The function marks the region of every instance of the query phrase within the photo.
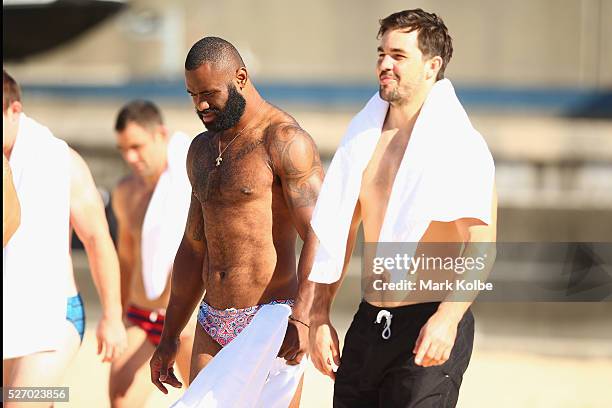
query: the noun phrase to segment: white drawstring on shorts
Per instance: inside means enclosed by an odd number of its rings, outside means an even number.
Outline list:
[[[382,338],[386,340],[390,338],[391,334],[391,325],[392,315],[389,311],[385,310],[380,310],[375,321],[377,324],[381,323],[383,317],[384,318],[386,319],[385,324],[385,326],[382,333]]]

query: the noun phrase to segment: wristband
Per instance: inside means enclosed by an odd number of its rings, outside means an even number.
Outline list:
[[[308,328],[310,328],[310,325],[307,324],[300,320],[295,318],[291,315],[287,318],[289,318],[289,320],[295,321],[300,323]]]

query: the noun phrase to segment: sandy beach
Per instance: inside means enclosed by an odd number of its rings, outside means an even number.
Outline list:
[[[250,266],[263,270],[278,261],[263,250],[270,234],[278,251],[279,225],[288,222],[301,231],[297,217],[277,216],[276,206],[295,207],[288,192],[283,200],[269,200],[270,186],[259,192],[263,175],[277,185],[289,173],[273,166],[277,115],[256,96],[286,112],[312,137],[324,171],[332,181],[324,186],[340,192],[340,201],[352,198],[346,176],[339,189],[333,182],[338,147],[347,147],[348,167],[354,170],[371,139],[377,145],[365,171],[349,171],[347,178],[361,182],[360,196],[366,227],[371,214],[399,203],[400,212],[381,213],[393,232],[416,223],[437,222],[462,236],[461,265],[445,256],[444,267],[421,266],[386,268],[394,280],[421,280],[426,272],[455,269],[457,280],[470,280],[471,258],[484,247],[495,270],[477,267],[492,284],[470,305],[475,321],[474,348],[459,394],[458,408],[612,408],[612,80],[612,0],[422,1],[335,1],[281,2],[277,1],[3,0],[3,68],[21,85],[20,93],[8,81],[4,85],[4,152],[10,162],[21,205],[22,234],[7,251],[7,291],[31,303],[41,315],[27,324],[39,330],[33,335],[6,327],[19,343],[51,335],[57,327],[45,328],[41,322],[51,321],[46,298],[30,295],[32,285],[48,291],[62,286],[40,284],[40,276],[65,276],[41,250],[59,240],[37,240],[43,231],[55,232],[52,198],[63,198],[37,187],[54,188],[54,183],[37,183],[22,146],[15,155],[14,141],[28,136],[20,111],[47,128],[84,158],[103,202],[111,236],[118,245],[118,217],[125,231],[126,218],[136,226],[144,220],[117,205],[123,194],[115,188],[132,169],[148,180],[167,164],[171,196],[177,199],[174,145],[164,159],[161,140],[177,132],[216,144],[227,175],[243,165],[244,177],[216,177],[217,206],[202,199],[209,267],[198,265],[202,279],[219,269],[224,291],[232,291],[225,272],[256,287],[263,285]],[[77,181],[72,173],[70,202],[59,200],[57,208],[71,207],[71,254],[74,278],[85,307],[85,337],[60,386],[69,387],[69,401],[54,404],[58,407],[109,408],[109,364],[97,354],[96,330],[103,312],[82,242],[102,242],[93,223],[79,222],[98,215],[77,209]],[[342,345],[354,314],[365,293],[402,291],[398,288],[373,286],[362,225],[341,286],[334,299],[331,318]],[[333,408],[334,382],[307,363],[300,407]],[[146,235],[133,240],[134,266],[121,250],[121,269],[147,275],[146,260],[165,265],[147,252]],[[198,199],[202,180],[212,190],[201,149],[192,149],[188,166],[194,195]],[[165,395],[150,382],[145,408],[169,407],[183,395],[186,385]],[[160,109],[163,119],[149,113],[118,115],[122,106],[134,99],[150,100]],[[281,161],[301,168],[294,158],[310,158],[314,170],[317,159],[289,139]],[[242,204],[226,197],[239,190],[254,203],[270,204],[269,212],[235,211]],[[364,107],[376,94],[390,104],[379,112]],[[237,239],[227,234],[229,220],[249,232]],[[368,234],[368,243],[398,244],[384,234]],[[106,266],[99,263],[98,282],[116,272],[117,265]],[[314,177],[306,181],[310,204],[320,191]],[[20,304],[6,302],[5,315],[22,316]],[[413,240],[440,241],[435,227]],[[244,307],[244,292],[229,298],[227,306]],[[335,218],[328,229],[341,240],[345,231]],[[41,262],[41,268],[19,268],[23,257]],[[367,132],[361,133],[355,117],[363,108]],[[268,166],[250,178],[248,173],[259,159]],[[140,279],[135,286],[121,278],[124,291],[141,291]],[[309,256],[301,257],[302,241],[298,239],[295,259],[308,264]],[[236,358],[242,369],[249,348],[242,346]],[[123,302],[145,307],[137,292]],[[39,174],[60,167],[40,160]],[[27,373],[53,372],[50,362]],[[418,252],[408,241],[412,259],[431,254]],[[160,210],[164,220],[173,220],[177,212]],[[144,203],[135,190],[129,207]],[[214,256],[213,241],[221,243],[221,257]],[[213,115],[203,123],[202,111],[212,109]],[[452,296],[427,300],[474,300]],[[99,291],[117,291],[108,281]],[[247,387],[231,387],[231,398]],[[163,187],[157,191],[158,204],[164,201]],[[95,250],[87,244],[95,270]],[[264,302],[269,290],[252,302]],[[40,157],[54,159],[52,149]],[[395,193],[385,197],[383,186]],[[125,129],[135,123],[135,134]],[[68,294],[58,290],[59,301]]]
[[[472,118],[476,127],[484,134],[496,159],[500,198],[500,239],[511,241],[605,241],[609,239],[608,224],[611,194],[609,173],[612,147],[609,135],[612,125],[609,121],[576,121],[568,118],[506,113],[500,114],[475,114]],[[544,308],[531,306],[485,305],[486,316],[476,313],[476,343],[471,363],[465,375],[458,407],[612,408],[612,356],[612,326],[609,320],[612,304],[603,302],[598,304]],[[88,162],[100,187],[110,191],[126,169],[114,148],[111,121],[120,103],[114,100],[75,101],[58,98],[30,97],[28,111],[81,151]],[[95,354],[95,326],[99,308],[82,253],[75,253],[77,278],[87,306],[88,320],[85,341],[66,379],[66,385],[71,387],[71,403],[62,405],[78,407],[107,407],[107,381],[109,368]],[[324,157],[330,159],[353,113],[352,109],[323,111],[296,108],[290,110],[303,126],[313,135]],[[310,366],[306,376],[301,407],[331,407],[333,383]],[[182,103],[161,103],[169,127],[195,135],[202,129],[190,106]],[[334,321],[342,338],[349,325],[358,287],[346,280],[341,291]],[[167,407],[181,395],[175,390],[165,397],[151,385],[152,395],[146,407]],[[563,170],[562,163],[594,163],[588,170],[572,172]],[[570,189],[561,189],[564,174],[570,176]],[[78,120],[66,121],[63,115],[68,108]],[[361,263],[356,260],[350,269],[357,278]]]
[[[473,307],[476,323],[475,343],[471,362],[465,375],[458,404],[458,408],[612,408],[612,345],[609,340],[611,326],[605,321],[610,312],[609,303],[574,303],[569,310],[561,304],[521,304],[487,303]],[[73,257],[78,285],[85,301],[87,321],[84,342],[66,376],[65,385],[70,387],[70,403],[57,403],[55,406],[103,408],[109,407],[108,396],[108,382],[109,364],[102,363],[96,352],[95,330],[101,311],[95,290],[87,269],[85,254],[81,251],[74,251]],[[306,372],[301,408],[323,408],[332,407],[333,382],[310,365]],[[332,321],[343,340],[358,302],[356,281],[347,278],[333,307]],[[167,407],[180,397],[182,391],[170,388],[169,395],[164,395],[151,384],[152,392],[145,408]],[[523,318],[527,312],[530,317],[529,323]],[[569,320],[559,320],[560,315],[566,316]],[[353,271],[359,262],[354,259]],[[511,317],[514,310],[517,317]]]
[[[612,384],[612,358],[594,358],[550,357],[529,353],[494,351],[479,351],[477,334],[476,347],[462,387],[458,407],[467,408],[477,407],[516,408],[604,408],[612,406],[612,395],[609,391]],[[107,384],[109,365],[100,362],[100,358],[96,355],[95,322],[90,318],[83,345],[67,375],[65,385],[70,387],[70,403],[56,404],[59,406],[102,408],[109,407],[107,395]],[[321,375],[311,364],[306,373],[304,391],[301,406],[319,408],[331,407],[333,384],[330,379]],[[146,404],[146,408],[167,407],[181,395],[181,391],[172,389],[166,397],[151,385],[153,391]],[[337,316],[336,320],[342,337],[349,323],[348,317]]]

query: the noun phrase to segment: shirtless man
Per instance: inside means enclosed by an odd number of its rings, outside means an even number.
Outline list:
[[[196,112],[208,130],[195,138],[190,148],[187,167],[193,190],[190,212],[183,240],[176,257],[169,305],[161,342],[151,360],[152,380],[162,392],[168,392],[162,382],[175,387],[181,386],[171,370],[179,343],[178,335],[206,291],[200,307],[191,364],[191,379],[247,324],[261,305],[277,302],[293,304],[285,337],[278,356],[285,358],[288,364],[298,364],[307,351],[308,315],[313,297],[312,284],[307,278],[313,259],[317,242],[309,223],[323,176],[316,144],[291,116],[263,100],[250,80],[247,70],[237,50],[227,41],[214,37],[205,37],[192,47],[186,59],[186,87],[193,100]],[[295,244],[298,233],[304,242],[296,272]],[[301,394],[301,384],[291,405],[297,407]],[[226,330],[233,321],[240,326],[231,333]]]
[[[143,223],[152,197],[161,175],[168,169],[168,146],[171,135],[163,123],[160,110],[151,102],[136,100],[125,105],[118,114],[115,127],[118,149],[133,172],[118,183],[113,193],[112,206],[118,222],[118,250],[122,279],[122,301],[128,324],[128,347],[125,353],[111,365],[109,390],[112,407],[132,407],[143,406],[153,388],[150,383],[147,364],[159,342],[170,292],[169,277],[164,290],[158,297],[151,298],[146,292],[143,277],[142,243]],[[195,315],[189,326],[181,335],[181,342],[177,362],[182,378],[188,379],[195,320]],[[189,198],[190,192],[187,182],[184,194]],[[190,141],[185,137],[184,148],[186,152]],[[184,157],[180,170],[185,174]]]
[[[455,406],[463,374],[468,364],[472,348],[474,328],[469,302],[452,301],[417,303],[406,300],[389,308],[363,300],[347,334],[341,359],[337,334],[330,321],[331,303],[342,281],[342,277],[334,283],[317,283],[315,293],[317,301],[311,310],[310,348],[313,364],[324,374],[334,379],[334,407],[373,407],[377,406],[442,407]],[[379,140],[363,174],[359,193],[349,230],[342,273],[344,277],[355,243],[359,224],[363,225],[365,242],[377,243],[393,187],[406,190],[406,186],[392,186],[404,154],[412,148],[411,134],[424,102],[435,83],[444,78],[444,70],[452,54],[451,39],[442,20],[435,15],[417,9],[395,13],[380,21],[377,70],[380,97],[389,104]],[[467,215],[449,222],[432,221],[419,242],[464,242],[468,252],[474,243],[495,241],[495,217],[497,204],[494,189],[483,196],[492,197],[489,214],[489,204],[483,205],[484,211],[480,220]],[[386,334],[382,326],[375,323],[390,310],[394,319],[386,323],[392,330]],[[454,206],[451,199],[446,205]]]
[[[3,247],[6,245],[18,227],[20,220],[20,206],[12,179],[12,174],[9,163],[6,157],[3,154]]]
[[[54,137],[49,130],[23,114],[19,87],[15,80],[3,71],[3,152],[13,166],[13,159],[18,162],[13,169],[16,189],[21,205],[21,224],[5,249],[3,277],[5,289],[3,300],[12,302],[10,310],[4,309],[5,320],[11,320],[3,334],[4,346],[4,385],[11,387],[38,386],[59,386],[66,370],[78,350],[83,339],[85,320],[83,303],[76,286],[70,257],[69,233],[72,228],[84,245],[92,274],[102,305],[102,317],[97,327],[98,354],[103,353],[103,361],[109,362],[117,358],[126,347],[126,333],[121,317],[119,264],[105,216],[103,203],[88,167],[82,158],[62,141]],[[65,308],[65,320],[60,313],[61,327],[47,328],[42,320],[49,318],[56,301]],[[56,253],[31,253],[33,249],[53,246],[60,242]],[[50,174],[55,174],[56,168],[66,169],[61,174],[70,180],[45,179]],[[59,339],[53,348],[48,348],[47,337]],[[54,148],[40,153],[38,142]],[[66,223],[59,226],[54,220],[65,218]],[[34,320],[24,321],[34,311]],[[54,193],[59,197],[49,197]]]

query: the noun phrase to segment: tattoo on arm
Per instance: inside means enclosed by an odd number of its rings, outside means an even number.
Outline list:
[[[323,171],[316,145],[310,136],[302,129],[294,125],[290,125],[278,130],[274,143],[274,148],[279,172],[284,185],[288,204],[294,209],[306,207],[315,207],[323,176]]]

